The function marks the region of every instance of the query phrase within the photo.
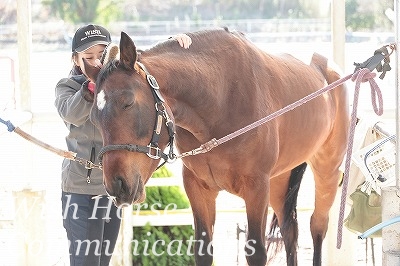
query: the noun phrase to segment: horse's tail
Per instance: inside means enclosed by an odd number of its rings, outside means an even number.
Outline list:
[[[328,84],[330,84],[338,80],[341,76],[341,72],[340,68],[336,65],[330,59],[328,64],[328,59],[324,56],[317,53],[314,53],[311,60],[310,65],[317,69],[324,77]]]
[[[274,255],[282,249],[282,239],[278,235],[278,227],[280,230],[281,234],[284,234],[283,241],[285,242],[286,250],[290,247],[297,248],[298,234],[297,211],[296,209],[297,205],[297,199],[300,186],[305,171],[307,166],[305,162],[292,169],[289,181],[288,189],[286,193],[284,204],[284,215],[281,227],[279,227],[277,217],[275,213],[270,224],[270,230],[267,237],[267,253],[270,249],[272,251],[269,260],[273,259]],[[271,249],[274,248],[274,251]]]

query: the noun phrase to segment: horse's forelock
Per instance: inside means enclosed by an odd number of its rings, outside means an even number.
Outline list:
[[[118,59],[113,59],[103,66],[100,71],[97,80],[97,87],[100,87],[105,80],[113,71],[117,69],[119,61]]]

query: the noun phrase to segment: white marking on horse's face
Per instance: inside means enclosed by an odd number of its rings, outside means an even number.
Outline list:
[[[99,92],[97,96],[97,100],[96,102],[98,110],[102,110],[104,107],[106,103],[105,97],[104,90],[103,90]]]

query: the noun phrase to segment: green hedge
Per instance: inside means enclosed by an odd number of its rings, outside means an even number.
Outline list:
[[[133,234],[132,250],[133,258],[133,265],[137,266],[160,265],[195,265],[193,253],[193,241],[191,247],[192,250],[188,250],[188,240],[193,240],[194,236],[194,231],[191,225],[179,226],[152,226],[147,224],[142,227],[133,227]],[[184,191],[178,186],[155,186],[153,187],[146,187],[146,200],[141,204],[137,204],[133,206],[134,210],[158,210],[185,209],[190,207],[189,201]],[[152,178],[161,178],[170,177],[173,175],[164,165],[154,173]],[[161,216],[165,212],[161,212]]]

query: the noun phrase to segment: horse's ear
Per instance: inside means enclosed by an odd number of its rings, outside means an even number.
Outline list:
[[[133,71],[134,70],[134,66],[137,58],[136,46],[135,46],[133,41],[132,40],[125,32],[121,32],[120,47],[120,60],[119,65],[129,71]]]
[[[84,59],[83,58],[84,67],[86,76],[92,81],[95,82],[97,79],[98,73],[99,75],[100,68],[97,67],[90,64]]]

